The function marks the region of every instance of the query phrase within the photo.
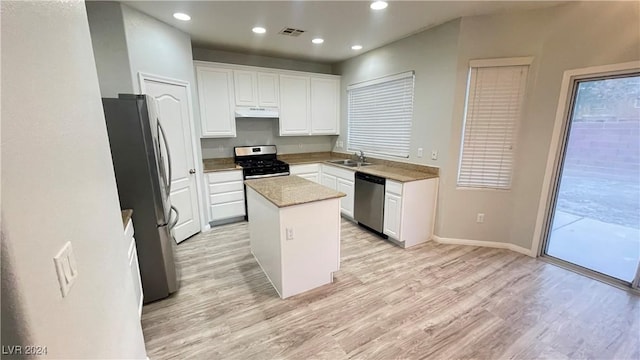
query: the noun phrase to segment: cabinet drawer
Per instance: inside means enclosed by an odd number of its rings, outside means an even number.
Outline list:
[[[243,179],[242,170],[232,170],[230,171],[224,171],[208,173],[207,176],[209,184],[218,183],[236,181],[242,181]]]
[[[319,168],[319,164],[303,164],[301,165],[291,165],[290,168],[290,172],[292,175],[305,174],[314,173],[318,173],[320,169]]]
[[[215,194],[210,196],[210,202],[212,205],[238,201],[244,201],[244,190],[229,192],[225,193]]]
[[[209,184],[209,193],[212,195],[224,193],[240,191],[244,191],[244,186],[242,181],[235,181],[233,182],[221,183],[213,184]]]
[[[244,199],[240,201],[232,202],[228,203],[211,205],[211,212],[213,221],[230,218],[241,216],[245,216],[245,206]]]
[[[388,180],[386,181],[385,190],[386,192],[398,195],[402,195],[402,190],[403,186],[402,183],[395,182],[395,181]]]

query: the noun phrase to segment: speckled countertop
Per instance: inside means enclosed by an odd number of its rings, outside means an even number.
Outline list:
[[[347,195],[294,175],[291,176],[287,176],[267,178],[260,179],[246,180],[245,184],[263,196],[272,203],[278,207],[284,207],[342,197]]]
[[[368,157],[367,162],[372,162],[372,165],[357,167],[351,167],[330,163],[330,161],[352,158],[348,154],[325,152],[320,153],[296,154],[288,154],[279,156],[279,159],[293,165],[313,163],[322,163],[333,166],[369,174],[400,182],[407,182],[435,178],[439,177],[439,170],[438,168],[421,165],[383,160]]]
[[[218,159],[203,159],[203,173],[211,172],[222,171],[234,170],[238,170],[243,169],[235,164],[233,158],[220,158]]]
[[[123,227],[126,227],[128,222],[131,218],[133,213],[133,210],[131,209],[123,209],[125,210],[121,210],[121,214],[123,225]]]
[[[371,158],[366,159],[373,164],[371,165],[359,167],[349,167],[331,163],[329,161],[353,158],[350,155],[341,153],[327,152],[317,152],[315,153],[307,153],[278,155],[278,159],[288,163],[290,165],[296,165],[318,163],[323,163],[329,165],[354,171],[358,171],[396,181],[403,182],[407,182],[435,178],[439,177],[439,169],[435,167]],[[204,172],[224,171],[242,169],[240,166],[235,165],[232,158],[222,158],[218,159],[204,159]]]

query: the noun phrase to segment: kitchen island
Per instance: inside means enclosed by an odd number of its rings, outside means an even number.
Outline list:
[[[334,272],[339,269],[340,259],[340,200],[345,194],[296,176],[283,176],[244,181],[247,187],[247,205],[249,217],[250,243],[252,253],[282,299],[286,298],[332,282]]]

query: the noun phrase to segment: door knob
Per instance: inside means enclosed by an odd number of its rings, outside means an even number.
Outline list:
[[[194,169],[190,169],[189,172],[189,174],[195,174],[196,172],[196,170]]]

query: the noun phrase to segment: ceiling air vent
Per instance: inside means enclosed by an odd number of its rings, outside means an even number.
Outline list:
[[[284,27],[279,33],[279,34],[287,36],[297,37],[304,33],[306,31],[302,30],[288,27]]]

